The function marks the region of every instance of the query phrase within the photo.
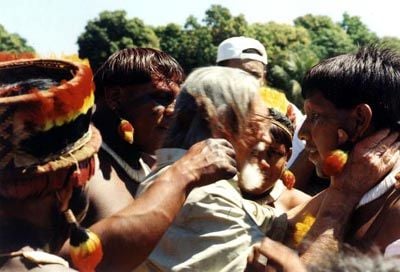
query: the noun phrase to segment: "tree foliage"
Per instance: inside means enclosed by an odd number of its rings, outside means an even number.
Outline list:
[[[88,58],[93,69],[97,69],[110,55],[120,49],[134,47],[146,47],[159,48],[159,43],[158,38],[151,27],[145,25],[143,21],[139,18],[127,19],[125,11],[120,10],[111,12],[107,11],[101,12],[98,18],[88,22],[85,28],[85,32],[80,35],[78,39],[79,51],[79,58]]]
[[[258,39],[266,48],[268,56],[268,85],[283,90],[291,101],[302,109],[301,86],[302,79],[307,70],[321,60],[333,56],[354,51],[357,46],[362,46],[372,43],[380,43],[400,50],[400,40],[393,37],[386,37],[381,39],[364,24],[359,17],[345,13],[341,22],[333,22],[330,17],[307,14],[294,20],[294,25],[273,23],[275,22],[249,24],[243,15],[233,16],[228,8],[218,5],[212,5],[205,13],[203,18],[199,20],[193,16],[188,17],[184,25],[180,25],[172,23],[154,28],[147,26],[139,18],[127,19],[125,11],[104,12],[100,13],[99,17],[89,22],[78,40],[80,58],[89,58],[92,67],[96,68],[110,55],[117,50],[124,48],[137,46],[159,48],[176,58],[188,74],[193,68],[215,64],[218,44],[229,37],[238,36],[248,36]]]
[[[289,99],[300,106],[302,103],[300,83],[306,71],[318,62],[318,57],[311,49],[311,39],[307,30],[300,26],[293,26],[285,24],[279,24],[271,22],[266,24],[253,24],[251,30],[253,37],[259,40],[266,48],[268,56],[268,84],[279,89],[284,90]]]
[[[211,32],[213,44],[217,46],[220,42],[230,37],[237,36],[244,36],[248,34],[248,24],[243,15],[236,16],[232,16],[228,9],[219,5],[212,5],[210,9],[205,12],[206,15],[203,21],[204,21]]]
[[[160,46],[162,50],[168,53],[177,59],[188,74],[193,68],[215,64],[216,59],[217,47],[219,43],[229,37],[236,36],[247,35],[249,27],[243,15],[236,16],[232,16],[229,10],[219,5],[214,5],[205,12],[205,18],[200,22],[193,16],[188,17],[183,27],[175,24],[169,24],[164,27],[160,27],[155,31],[160,39]]]
[[[343,19],[340,25],[345,31],[347,34],[352,40],[354,45],[361,46],[365,46],[369,44],[376,43],[377,43],[379,39],[375,33],[369,30],[367,26],[362,22],[360,17],[356,16],[351,16],[347,13],[343,13]]]
[[[351,38],[347,34],[343,28],[338,24],[333,22],[331,18],[326,16],[316,16],[309,14],[298,18],[294,20],[295,26],[301,26],[308,30],[312,41],[311,48],[317,55],[319,59],[323,59],[337,55],[350,52],[356,49]]]
[[[9,33],[0,23],[0,51],[15,52],[15,53],[30,52],[34,52],[34,48],[28,45],[26,40],[17,34],[11,33]]]
[[[384,46],[390,48],[391,48],[400,52],[400,39],[395,37],[383,37],[380,41],[379,43]]]

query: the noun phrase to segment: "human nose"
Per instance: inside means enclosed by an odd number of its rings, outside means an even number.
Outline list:
[[[298,132],[298,136],[300,140],[305,140],[306,142],[309,138],[309,124],[307,116],[300,128]]]
[[[261,159],[260,163],[259,164],[260,170],[265,171],[269,169],[270,167],[270,166],[266,160],[265,159]]]

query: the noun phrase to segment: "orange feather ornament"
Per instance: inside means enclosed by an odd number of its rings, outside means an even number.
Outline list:
[[[342,172],[343,169],[347,161],[348,157],[347,153],[342,150],[338,149],[333,151],[324,159],[324,160],[322,168],[323,173],[328,176],[334,176]]]
[[[296,181],[295,175],[289,170],[287,168],[283,173],[281,178],[284,184],[287,188],[287,189],[291,190],[293,188]]]
[[[103,256],[103,252],[101,242],[98,236],[94,233],[87,229],[81,227],[75,218],[75,217],[70,209],[65,212],[66,219],[72,226],[71,230],[70,239],[70,255],[74,266],[81,272],[94,272],[96,267],[101,261]]]
[[[122,119],[119,125],[118,130],[120,137],[125,141],[131,144],[134,142],[134,129],[131,123],[128,121],[124,119]]]

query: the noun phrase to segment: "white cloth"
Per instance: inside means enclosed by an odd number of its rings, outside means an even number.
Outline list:
[[[384,253],[384,257],[400,257],[400,239],[393,242],[387,246]]]
[[[293,103],[292,106],[296,117],[295,120],[295,130],[294,135],[292,141],[292,154],[287,163],[288,167],[290,167],[296,159],[299,154],[305,147],[305,141],[299,139],[298,134],[299,130],[301,127],[306,117]]]
[[[400,172],[400,167],[396,167],[398,168],[391,169],[393,170],[379,183],[372,188],[366,193],[363,196],[356,208],[358,208],[366,204],[375,200],[384,194],[390,189],[393,187],[396,182],[396,180],[395,175]]]
[[[252,245],[262,239],[269,232],[283,235],[286,229],[286,220],[284,216],[278,217],[273,208],[260,205],[255,202],[243,199],[236,186],[236,179],[230,180],[221,180],[215,183],[192,190],[180,212],[171,226],[164,235],[146,262],[139,267],[136,271],[243,271],[247,263],[247,257]],[[161,153],[170,158],[175,157],[170,163],[178,159],[182,155],[182,151],[163,149]],[[143,181],[137,193],[141,194],[157,176],[160,172],[150,174],[149,178]],[[166,165],[158,156],[158,165]]]

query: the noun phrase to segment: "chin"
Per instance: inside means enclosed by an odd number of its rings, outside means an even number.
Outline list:
[[[260,194],[266,191],[270,188],[271,188],[273,184],[269,185],[264,181],[264,177],[259,168],[257,165],[249,163],[245,163],[245,164],[242,170],[239,175],[239,181],[238,181],[240,189],[248,193]]]

